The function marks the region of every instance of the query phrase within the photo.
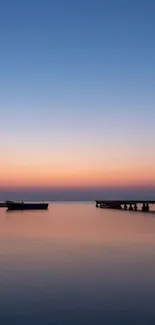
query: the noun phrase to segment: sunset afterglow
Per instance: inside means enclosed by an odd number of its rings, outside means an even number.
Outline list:
[[[101,3],[92,10],[91,5],[79,11],[78,4],[67,3],[65,10],[55,3],[45,6],[41,3],[35,6],[35,16],[29,9],[29,0],[15,11],[13,2],[9,7],[4,5],[1,21],[3,33],[1,41],[2,49],[1,54],[1,76],[2,80],[0,102],[0,127],[1,139],[0,188],[28,188],[36,187],[43,188],[93,187],[142,186],[155,184],[155,152],[154,148],[155,130],[154,125],[155,117],[154,74],[154,57],[155,49],[152,40],[154,36],[153,32],[154,16],[149,15],[149,20],[145,21],[148,8],[143,11],[142,16],[136,16],[135,12],[129,14],[124,21],[124,13],[129,12],[127,3],[122,12],[118,12],[116,7]],[[13,17],[10,13],[14,12]]]

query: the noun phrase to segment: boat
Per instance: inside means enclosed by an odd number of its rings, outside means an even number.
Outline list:
[[[22,201],[23,202],[7,201],[5,203],[7,208],[9,209],[7,210],[47,210],[48,208],[48,203],[25,203]]]

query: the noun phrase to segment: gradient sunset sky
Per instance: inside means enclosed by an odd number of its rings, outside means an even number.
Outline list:
[[[55,1],[31,0],[24,1],[18,0],[1,0],[0,7],[0,140],[1,146],[0,169],[0,188],[63,187],[75,187],[142,186],[153,186],[155,182],[155,43],[154,39],[155,31],[155,1],[151,0],[106,0],[84,1],[59,0]]]

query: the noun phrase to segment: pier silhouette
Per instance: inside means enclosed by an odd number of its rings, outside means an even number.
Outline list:
[[[144,212],[149,212],[150,210],[150,205],[155,204],[155,200],[96,200],[96,207],[98,208],[113,209],[133,211],[139,211],[138,208],[138,204],[142,204],[142,208],[141,211]]]

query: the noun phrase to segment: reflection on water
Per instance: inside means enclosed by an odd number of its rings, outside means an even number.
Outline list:
[[[154,279],[155,269],[155,214],[150,214],[96,209],[93,204],[86,204],[64,203],[51,205],[49,211],[15,212],[6,213],[5,209],[0,209],[0,313],[1,325],[14,324],[18,325],[33,324],[56,324],[80,325],[91,324],[95,325],[102,324],[155,324],[154,302],[155,298],[155,283]]]

